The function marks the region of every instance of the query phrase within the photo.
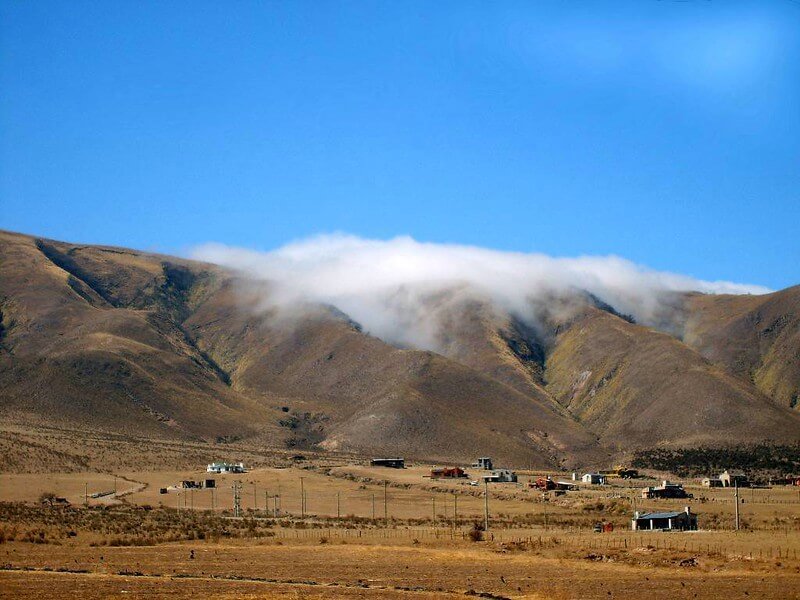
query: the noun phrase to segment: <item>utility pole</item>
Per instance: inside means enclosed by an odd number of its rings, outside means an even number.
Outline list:
[[[305,502],[304,481],[304,477],[300,477],[301,489],[301,518],[305,518]]]
[[[211,508],[212,514],[215,510],[215,489],[211,487]]]
[[[454,511],[454,516],[453,525],[454,529],[457,529],[458,525],[457,501],[457,493],[453,491]]]
[[[547,499],[545,498],[543,499],[544,517],[544,527],[546,531],[548,528],[547,504]]]
[[[233,487],[234,517],[241,517],[241,481],[234,481]]]
[[[88,482],[86,482],[85,485],[85,501],[84,503],[87,508],[88,506]]]
[[[179,491],[176,496],[176,508],[179,512],[180,510],[180,498],[181,492]]]
[[[340,502],[340,492],[337,492],[336,496],[337,506],[337,519],[341,519]]]
[[[484,497],[485,501],[484,506],[484,529],[487,533],[489,530],[489,496],[488,479],[484,478],[485,488],[485,493]]]
[[[435,495],[436,494],[432,495],[432,515],[433,525],[435,528],[436,522],[436,500]]]
[[[255,482],[253,485],[254,509],[254,511],[258,511],[257,500],[257,486]]]
[[[267,518],[269,515],[269,499],[268,490],[265,490],[265,511]]]
[[[373,492],[372,497],[372,516],[373,522],[375,519],[375,495]]]
[[[384,521],[388,523],[388,517],[387,490],[387,482],[385,479],[384,484]]]
[[[739,493],[738,480],[734,476],[735,500],[735,529],[738,531],[740,528],[739,501]]]

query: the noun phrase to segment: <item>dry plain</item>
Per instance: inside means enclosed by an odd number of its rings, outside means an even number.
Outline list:
[[[427,478],[432,464],[414,463],[405,470],[374,468],[353,457],[284,454],[239,475],[208,475],[201,463],[192,468],[24,473],[0,473],[2,524],[0,597],[14,598],[75,597],[88,598],[218,597],[223,598],[422,598],[464,597],[511,598],[624,598],[638,592],[652,598],[800,598],[800,495],[795,487],[778,487],[742,490],[740,507],[743,530],[733,531],[734,502],[731,490],[701,488],[695,481],[684,481],[694,498],[687,500],[642,501],[639,490],[659,478],[632,480],[611,479],[607,486],[580,486],[580,490],[547,499],[526,484],[544,472],[521,470],[519,483],[489,486],[490,529],[476,542],[470,532],[484,517],[483,487],[469,485],[469,480],[444,481]],[[632,510],[674,509],[688,504],[698,514],[701,531],[682,533],[631,533],[628,525]],[[188,491],[176,486],[184,479],[198,480],[214,477],[217,489]],[[40,506],[38,497],[47,492],[66,498],[71,506]],[[241,482],[242,518],[233,517],[233,482]],[[599,534],[591,530],[595,522],[613,522],[614,532]],[[86,501],[86,494],[112,491],[117,493]],[[561,480],[570,477],[568,473],[552,473]]]

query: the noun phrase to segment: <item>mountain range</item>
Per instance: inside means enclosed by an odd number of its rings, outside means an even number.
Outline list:
[[[639,449],[763,442],[786,443],[800,441],[800,286],[762,295],[671,294],[668,313],[647,327],[583,290],[553,297],[546,312],[532,324],[485,300],[444,289],[426,296],[424,305],[436,318],[436,352],[401,346],[375,337],[336,305],[308,304],[289,314],[264,301],[272,292],[270,281],[256,281],[241,272],[206,263],[121,248],[68,243],[0,231],[0,412],[5,423],[165,439],[203,440],[221,444],[242,439],[273,448],[306,448],[415,457],[445,462],[490,455],[509,465],[601,466]]]

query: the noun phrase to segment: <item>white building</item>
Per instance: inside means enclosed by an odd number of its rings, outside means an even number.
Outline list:
[[[517,482],[517,476],[515,472],[507,469],[497,469],[488,474],[483,476],[484,481],[491,483]]]
[[[476,462],[472,464],[472,468],[478,469],[489,470],[489,471],[493,470],[493,463],[491,457],[479,457]]]
[[[704,478],[701,483],[705,487],[723,487],[723,481],[718,477],[710,477],[708,478]]]
[[[242,462],[237,463],[215,462],[207,465],[207,472],[212,473],[245,473],[246,470]]]
[[[594,485],[603,485],[607,482],[605,476],[597,473],[587,473],[582,476],[582,482]]]
[[[693,514],[688,506],[681,511],[650,513],[643,513],[635,512],[631,523],[633,531],[644,530],[697,530],[697,516]]]
[[[723,487],[734,487],[738,485],[738,487],[749,487],[750,485],[749,480],[743,471],[733,471],[725,470],[719,477]]]

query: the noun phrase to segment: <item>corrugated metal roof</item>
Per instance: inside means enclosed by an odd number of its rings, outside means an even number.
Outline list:
[[[666,519],[675,518],[681,515],[687,514],[683,511],[677,512],[670,512],[652,513],[648,513],[640,515],[638,519]]]

